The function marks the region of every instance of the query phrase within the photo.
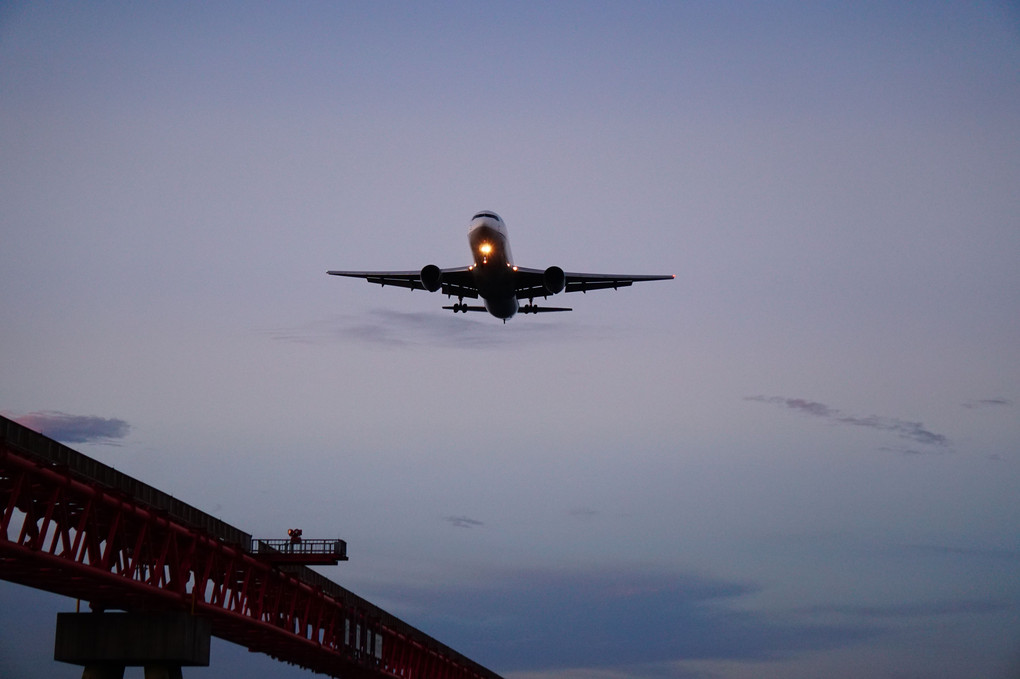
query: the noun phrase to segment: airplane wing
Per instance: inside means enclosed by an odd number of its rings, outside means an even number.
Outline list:
[[[564,287],[562,292],[584,292],[601,289],[616,289],[629,286],[636,282],[674,279],[675,275],[635,275],[564,272]],[[545,278],[546,270],[518,267],[517,272],[518,285],[516,295],[518,299],[528,299],[547,296],[549,293],[545,285]]]
[[[326,272],[331,275],[359,278],[384,286],[402,287],[414,290],[427,290],[421,279],[422,271],[347,271],[331,270]],[[445,294],[461,297],[478,298],[478,291],[469,267],[458,267],[441,270],[441,291]]]

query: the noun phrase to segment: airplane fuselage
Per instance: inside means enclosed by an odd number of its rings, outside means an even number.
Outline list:
[[[479,294],[487,311],[492,315],[502,319],[508,319],[517,313],[519,307],[513,275],[516,268],[513,264],[512,256],[506,226],[496,214],[482,212],[473,218],[469,228],[468,238],[474,262],[471,268]]]

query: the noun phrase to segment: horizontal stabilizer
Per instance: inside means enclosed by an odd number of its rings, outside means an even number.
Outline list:
[[[486,312],[487,310],[484,306],[460,304],[444,306],[442,308],[456,312],[465,312],[469,311],[480,312]]]
[[[556,307],[542,307],[532,304],[528,304],[520,307],[519,312],[525,314],[533,313],[556,312],[572,311],[572,308]]]

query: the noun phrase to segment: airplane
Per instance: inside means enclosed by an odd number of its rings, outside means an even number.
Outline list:
[[[441,308],[455,312],[486,312],[505,322],[519,312],[524,314],[571,311],[571,308],[539,306],[533,302],[536,297],[546,298],[559,293],[626,287],[635,282],[674,279],[675,275],[621,275],[566,272],[558,266],[551,266],[543,270],[520,267],[513,264],[506,224],[495,212],[483,211],[475,214],[469,225],[468,238],[474,261],[470,266],[442,269],[431,263],[417,271],[326,271],[330,275],[361,278],[373,283],[433,292],[440,291],[449,297],[456,296],[459,302]],[[480,297],[484,306],[464,303],[465,298],[476,299]],[[521,305],[519,300],[527,300],[527,304]]]

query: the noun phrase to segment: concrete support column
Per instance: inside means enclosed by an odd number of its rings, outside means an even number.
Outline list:
[[[182,613],[93,613],[58,613],[54,658],[58,661],[84,666],[83,679],[123,679],[125,666],[145,666],[145,679],[182,679],[182,666],[208,666],[211,632],[210,621]]]

